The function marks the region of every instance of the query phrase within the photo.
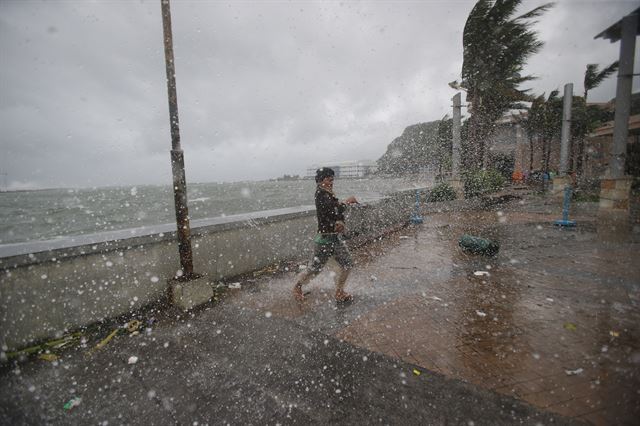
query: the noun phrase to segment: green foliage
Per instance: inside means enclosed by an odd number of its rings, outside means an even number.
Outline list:
[[[618,60],[601,70],[598,69],[598,64],[588,64],[586,68],[584,79],[584,96],[585,102],[587,98],[589,90],[593,89],[600,85],[604,80],[617,71],[619,64]]]
[[[485,170],[480,170],[472,172],[466,174],[464,182],[464,187],[465,197],[470,198],[480,196],[489,193],[497,191],[503,187],[505,183],[505,179],[500,172],[494,169],[489,169]]]
[[[431,191],[429,195],[429,201],[435,202],[442,201],[446,201],[455,200],[457,197],[455,191],[452,186],[444,182],[442,182],[434,187]]]
[[[534,98],[528,112],[527,116],[520,121],[530,141],[536,138],[542,142],[542,168],[545,172],[549,170],[549,164],[551,144],[560,137],[562,122],[562,117],[563,99],[559,97],[559,90],[553,90],[546,98],[544,93]],[[538,169],[534,164],[528,165],[532,169]]]
[[[534,79],[533,76],[522,74],[527,59],[533,54],[539,51],[543,44],[531,28],[537,18],[552,6],[551,2],[540,6],[524,14],[514,17],[515,12],[521,4],[523,0],[478,0],[469,15],[463,33],[463,61],[461,82],[450,82],[452,88],[467,90],[467,101],[472,102],[469,135],[469,145],[468,153],[474,157],[471,161],[476,168],[483,163],[485,152],[485,142],[493,130],[493,124],[506,111],[514,107],[521,101],[531,100],[528,90],[520,90],[520,85]]]
[[[514,171],[515,161],[514,156],[502,153],[496,153],[490,155],[490,166],[501,174],[507,181],[510,180],[512,175]]]

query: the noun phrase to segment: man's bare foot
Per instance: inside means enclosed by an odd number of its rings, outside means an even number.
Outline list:
[[[302,290],[302,286],[298,285],[295,285],[293,291],[294,297],[297,301],[302,302],[305,300],[304,295]]]
[[[353,296],[343,291],[338,291],[335,296],[336,302],[341,303],[345,303],[352,302],[353,300]]]

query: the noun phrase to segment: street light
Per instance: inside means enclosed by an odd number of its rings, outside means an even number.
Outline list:
[[[172,142],[171,157],[173,181],[174,196],[180,259],[183,279],[187,280],[193,277],[193,259],[190,238],[190,231],[187,202],[186,180],[184,166],[184,157],[180,142],[178,111],[174,59],[172,38],[171,17],[169,0],[161,0],[161,4],[163,24],[164,46],[166,69],[171,135]]]

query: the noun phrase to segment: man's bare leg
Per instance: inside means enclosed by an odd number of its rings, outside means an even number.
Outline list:
[[[337,275],[335,280],[336,286],[336,293],[335,297],[337,302],[344,302],[352,300],[352,296],[344,291],[345,284],[348,277],[350,273],[350,269],[342,269],[342,267],[340,271]]]
[[[302,290],[302,286],[308,283],[311,279],[315,277],[318,273],[307,269],[299,274],[296,279],[296,283],[293,290],[294,296],[296,300],[300,301],[304,301],[304,295]]]

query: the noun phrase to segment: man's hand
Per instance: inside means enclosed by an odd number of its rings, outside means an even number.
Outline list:
[[[358,202],[354,195],[344,200],[344,203],[347,204],[358,204]]]

